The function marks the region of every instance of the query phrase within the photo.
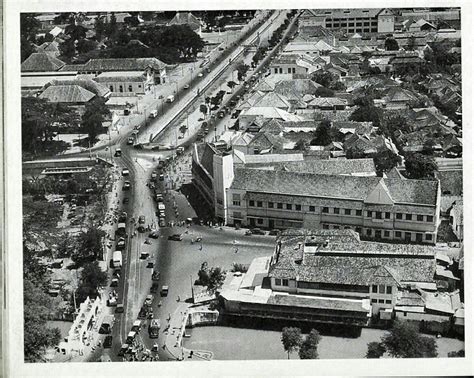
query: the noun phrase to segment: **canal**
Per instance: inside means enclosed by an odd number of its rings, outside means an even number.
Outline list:
[[[184,346],[189,349],[196,350],[205,350],[213,352],[215,360],[251,360],[274,359],[287,359],[287,354],[284,350],[280,341],[281,333],[276,331],[248,329],[217,326],[199,327],[187,330],[191,337],[184,340]],[[356,338],[329,336],[323,335],[318,347],[319,359],[353,358],[364,358],[367,350],[367,344],[374,341],[379,341],[386,331],[366,328],[362,330],[361,335]],[[448,352],[464,349],[464,341],[445,337],[437,339],[438,357],[447,357]],[[294,353],[290,358],[298,360],[298,354]]]

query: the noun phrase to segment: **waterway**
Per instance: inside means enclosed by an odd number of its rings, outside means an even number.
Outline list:
[[[281,333],[276,331],[248,329],[218,326],[198,327],[186,331],[192,336],[184,341],[184,346],[189,349],[213,351],[215,360],[252,360],[275,359],[287,359],[287,355],[282,346],[281,339]],[[365,358],[368,342],[379,341],[386,331],[375,329],[362,329],[361,335],[356,338],[328,336],[322,336],[318,349],[320,359],[334,359],[338,358],[349,359]],[[446,338],[439,338],[437,341],[439,357],[446,357],[449,351],[464,349],[464,342],[458,339]],[[289,357],[298,360],[297,352]]]

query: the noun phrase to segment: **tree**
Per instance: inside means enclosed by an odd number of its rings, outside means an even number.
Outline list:
[[[315,135],[314,139],[311,141],[311,145],[325,146],[331,143],[333,139],[331,133],[331,122],[327,120],[323,120],[319,126],[316,130],[314,135]]]
[[[219,267],[212,267],[209,272],[209,276],[208,291],[212,293],[214,293],[219,289],[221,288],[224,282],[226,274],[226,271]]]
[[[76,293],[77,298],[80,304],[88,297],[93,298],[97,296],[99,287],[105,285],[107,281],[107,272],[102,271],[97,261],[93,261],[84,265],[79,282],[79,286]]]
[[[362,97],[364,98],[359,98],[354,100],[354,104],[358,106],[349,117],[349,120],[360,122],[372,122],[375,127],[377,127],[380,125],[382,118],[382,112],[380,108],[375,107],[371,98]]]
[[[401,163],[402,161],[401,157],[392,151],[387,149],[379,152],[375,154],[373,158],[377,173],[378,176],[382,176],[384,172],[388,172],[389,171]]]
[[[63,58],[70,61],[75,55],[76,53],[76,49],[74,40],[70,39],[68,39],[59,44],[59,48],[62,59]]]
[[[104,231],[99,229],[90,227],[85,232],[83,231],[78,235],[76,243],[77,247],[71,257],[74,262],[77,266],[81,266],[88,261],[92,261],[98,258],[102,258],[103,250],[103,246],[102,242],[105,235]]]
[[[420,334],[416,325],[412,323],[396,320],[392,328],[389,333],[382,337],[382,342],[387,351],[390,356],[398,358],[409,358],[432,357],[437,357],[437,346],[436,341],[434,338],[423,336]]]
[[[438,169],[436,161],[431,157],[427,156],[417,153],[410,153],[405,156],[405,165],[407,177],[413,179],[435,179],[435,174]]]
[[[76,48],[78,52],[78,53],[83,54],[95,50],[97,47],[97,42],[87,39],[82,39],[77,42]]]
[[[416,44],[416,38],[415,36],[411,36],[408,38],[407,49],[407,50],[411,51],[415,50]]]
[[[201,104],[199,108],[200,112],[203,113],[204,117],[204,119],[206,119],[208,112],[208,106],[205,104]]]
[[[392,115],[384,118],[380,125],[379,130],[381,134],[387,137],[393,137],[395,131],[400,131],[403,133],[408,133],[411,131],[406,119],[406,118],[400,115]]]
[[[305,339],[301,344],[299,350],[299,355],[300,359],[318,359],[318,353],[317,348],[320,341],[321,337],[318,331],[314,329],[312,329]]]
[[[21,37],[21,53],[20,51],[21,57],[21,62],[22,62],[28,58],[31,54],[35,52],[35,49],[33,45],[26,37],[22,36]]]
[[[397,41],[393,37],[390,37],[386,38],[385,43],[385,49],[388,51],[397,51],[399,50],[399,46]]]
[[[89,135],[89,138],[92,142],[103,130],[102,124],[106,118],[110,115],[110,111],[107,107],[103,98],[97,97],[86,104],[84,114],[82,115],[81,126],[85,132]]]
[[[232,81],[228,81],[227,84],[227,85],[231,90],[232,93],[233,88],[238,84],[236,83],[235,82],[231,80]]]
[[[368,347],[366,355],[366,358],[370,358],[370,359],[374,358],[378,358],[382,357],[386,350],[383,344],[379,342],[371,342],[367,345]]]
[[[282,329],[281,340],[284,349],[288,354],[288,360],[290,357],[290,353],[297,351],[302,343],[302,339],[301,330],[296,327],[285,327]]]
[[[84,27],[80,25],[76,25],[75,23],[71,23],[65,27],[64,33],[69,36],[72,41],[79,41],[85,38],[86,38],[87,29]]]
[[[117,20],[114,12],[111,13],[110,19],[108,23],[106,33],[109,38],[113,37],[116,33],[118,29],[117,22]]]
[[[452,351],[448,353],[448,357],[450,358],[461,357],[465,357],[465,351],[466,350],[462,349],[458,351]]]
[[[244,79],[249,68],[249,66],[248,65],[243,63],[239,63],[236,68],[237,72],[237,77],[239,81],[242,81]]]
[[[204,42],[200,36],[196,33],[187,25],[170,25],[172,26],[165,27],[162,32],[160,38],[160,46],[176,48],[180,52],[181,56],[184,60],[195,59],[197,55],[204,47]]]
[[[99,14],[96,18],[94,25],[95,34],[97,41],[101,41],[103,36],[106,32],[106,27],[107,27],[102,16]]]
[[[305,151],[308,149],[309,145],[309,143],[306,139],[302,138],[295,143],[294,151],[295,150],[301,151]]]
[[[330,72],[326,71],[318,70],[320,71],[317,71],[312,75],[311,80],[323,86],[324,87],[328,88],[335,79],[335,77]]]
[[[44,291],[29,280],[25,278],[23,287],[24,315],[24,357],[26,362],[38,362],[44,360],[43,356],[45,351],[48,347],[52,347],[58,344],[61,338],[61,334],[59,328],[50,328],[46,326],[46,322],[52,317],[54,310],[51,298]]]

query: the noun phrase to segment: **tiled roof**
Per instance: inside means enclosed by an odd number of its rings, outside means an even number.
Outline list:
[[[200,27],[200,21],[190,12],[177,12],[174,18],[170,21],[169,21],[168,25],[178,25],[187,24],[194,30]]]
[[[78,85],[58,85],[56,86],[51,86],[41,93],[40,97],[56,103],[85,103],[91,100],[95,95],[95,94],[85,89]]]
[[[281,119],[287,121],[297,121],[302,120],[297,115],[291,114],[284,110],[274,107],[252,107],[245,110],[239,116],[249,116],[253,115],[257,116],[261,116],[264,118],[272,118]]]
[[[274,107],[284,109],[289,109],[290,105],[290,104],[286,98],[282,95],[274,92],[270,92],[265,94],[259,99],[258,99],[254,105],[256,107]]]
[[[438,177],[440,181],[441,188],[441,192],[444,193],[449,192],[450,195],[455,195],[460,196],[463,192],[463,170],[459,170],[443,171],[438,171]]]
[[[314,107],[326,107],[341,106],[345,106],[347,105],[347,101],[343,99],[340,99],[336,97],[317,97],[312,100],[308,105],[310,105]]]
[[[56,79],[51,81],[46,85],[44,89],[50,86],[67,85],[78,85],[83,88],[101,97],[106,96],[110,92],[108,88],[100,84],[93,80],[89,79]]]
[[[380,180],[384,181],[394,202],[398,203],[435,205],[437,196],[437,181],[419,180],[406,180],[382,179],[378,177],[369,177],[347,176],[277,171],[266,171],[241,168],[235,170],[234,180],[231,187],[237,189],[241,189],[251,192],[264,192],[339,199],[351,199],[364,201],[377,185]]]
[[[94,81],[101,83],[116,82],[137,82],[142,83],[146,80],[146,76],[142,72],[138,71],[133,71],[129,72],[125,71],[121,71],[119,72],[106,72],[102,73],[95,77],[94,76]]]
[[[364,306],[364,302],[361,300],[355,300],[339,298],[327,298],[311,296],[303,296],[289,295],[273,294],[268,298],[267,304],[271,305],[295,307],[299,307],[319,309],[328,309],[332,311],[336,311],[338,310],[356,312],[368,313],[369,309]]]
[[[293,278],[299,281],[337,284],[364,285],[388,283],[393,284],[403,284],[403,282],[433,282],[436,269],[435,253],[433,247],[416,245],[394,244],[360,241],[356,233],[349,230],[288,230],[282,233],[277,239],[277,243],[280,247],[274,263],[269,272],[269,277],[282,278]]]
[[[328,160],[313,160],[301,162],[292,162],[282,163],[280,168],[290,172],[313,173],[317,174],[340,175],[348,175],[360,173],[371,173],[375,174],[375,167],[373,159],[332,159]]]
[[[329,18],[344,18],[365,17],[375,17],[384,9],[380,8],[368,8],[364,9],[360,8],[354,9],[319,9],[313,10],[314,14],[321,16],[325,16]]]
[[[21,72],[50,72],[58,70],[66,64],[64,62],[50,55],[43,52],[33,53],[21,64]]]
[[[86,63],[84,64],[83,69],[85,71],[99,71],[103,72],[108,71],[140,71],[144,70],[148,67],[158,70],[165,68],[166,64],[159,60],[155,58],[121,58],[119,59],[91,59]]]
[[[301,97],[306,94],[314,94],[321,85],[316,83],[309,79],[295,79],[293,80],[283,80],[276,84],[274,88],[275,92],[280,94],[285,95],[290,92],[295,93]]]
[[[81,71],[83,70],[84,64],[67,64],[60,68],[59,70],[60,72],[69,71]]]

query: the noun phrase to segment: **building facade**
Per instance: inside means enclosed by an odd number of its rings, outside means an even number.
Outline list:
[[[345,175],[328,175],[303,172],[290,172],[283,170],[264,170],[236,167],[232,184],[227,191],[228,215],[226,222],[230,224],[274,229],[299,228],[342,229],[353,229],[365,238],[381,240],[391,240],[435,244],[438,225],[440,200],[440,186],[438,181],[410,180],[401,177],[395,178],[365,177]]]

